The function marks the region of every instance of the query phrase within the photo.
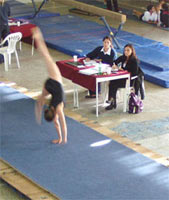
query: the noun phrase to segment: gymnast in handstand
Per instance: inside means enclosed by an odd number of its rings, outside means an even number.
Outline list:
[[[41,116],[43,107],[45,103],[45,100],[48,95],[51,95],[51,99],[49,105],[44,111],[44,118],[49,122],[53,121],[58,134],[58,139],[56,139],[52,140],[52,143],[57,144],[66,143],[67,141],[67,127],[64,112],[63,110],[64,106],[64,93],[62,85],[62,78],[59,70],[57,66],[50,55],[45,43],[42,35],[39,29],[40,28],[34,28],[33,30],[32,28],[33,37],[35,40],[38,51],[39,51],[44,59],[45,59],[49,77],[46,81],[43,88],[42,93],[39,97],[36,104],[35,109],[36,118],[39,123],[41,122]]]

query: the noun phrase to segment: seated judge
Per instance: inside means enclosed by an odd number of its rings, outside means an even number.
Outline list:
[[[116,59],[114,62],[115,63],[112,68],[122,70],[126,70],[129,72],[131,77],[139,75],[140,71],[139,68],[138,61],[135,50],[132,44],[127,44],[124,48],[124,50],[123,55]],[[117,106],[116,102],[116,98],[117,90],[120,88],[125,88],[126,80],[127,79],[117,79],[119,80],[114,80],[110,81],[109,86],[109,97],[110,105],[105,108],[107,110],[117,109],[116,108]],[[133,85],[133,81],[135,80],[131,80],[130,83],[131,87]],[[120,68],[119,66],[120,64]]]
[[[117,57],[117,53],[115,49],[113,47],[112,42],[112,38],[109,36],[105,36],[103,39],[103,46],[100,46],[96,48],[92,51],[86,55],[86,59],[85,59],[86,61],[95,60],[96,62],[100,62],[108,64],[111,66],[112,66],[114,61]],[[86,96],[86,98],[95,98],[96,96],[96,92],[94,92],[90,90],[89,91],[89,95]],[[100,87],[99,85],[99,89],[100,91]]]

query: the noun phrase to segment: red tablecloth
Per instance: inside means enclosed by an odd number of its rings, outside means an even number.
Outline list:
[[[22,33],[22,38],[27,38],[32,36],[31,29],[37,26],[36,25],[32,24],[27,21],[28,22],[24,21],[23,20],[23,25],[21,21],[21,25],[20,26],[14,25],[10,26],[10,31],[11,33],[20,32]],[[17,22],[17,20],[15,19],[12,20],[15,22]],[[25,22],[27,23],[25,24],[24,24]]]
[[[31,29],[37,26],[33,24],[23,24],[25,25],[17,26],[10,26],[10,31],[11,33],[20,32],[22,33],[22,38],[31,37],[32,36]]]
[[[116,76],[124,74],[128,74],[128,72],[126,71],[119,71],[119,72],[115,74],[113,73],[109,75],[85,75],[78,72],[82,69],[80,69],[72,65],[66,63],[74,60],[72,58],[71,60],[57,61],[56,63],[59,68],[62,75],[64,77],[72,81],[72,82],[84,87],[90,90],[95,91],[96,89],[96,78],[99,77],[105,77]],[[83,58],[82,58],[78,60],[78,61],[82,62]]]

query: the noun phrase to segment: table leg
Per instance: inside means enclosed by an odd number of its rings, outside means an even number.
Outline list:
[[[5,71],[8,71],[8,64],[9,60],[8,55],[7,53],[2,54],[4,55],[4,61]]]
[[[127,101],[129,92],[130,84],[130,78],[129,76],[126,80],[126,84],[124,93],[124,97],[123,108],[123,112],[126,112],[127,110]]]
[[[20,52],[22,49],[22,41],[20,41],[19,44]]]
[[[76,94],[75,87],[74,85],[73,97],[74,109],[76,105]]]
[[[96,117],[98,117],[98,82],[96,77]]]
[[[79,108],[79,101],[78,94],[78,90],[76,86],[76,98],[77,104],[77,108]]]
[[[34,37],[32,40],[32,57],[34,53]]]
[[[106,82],[102,82],[101,87],[101,92],[103,104],[104,107],[106,103],[106,101],[108,98],[108,83],[109,83],[107,80]]]
[[[74,84],[74,89],[73,98],[74,104],[74,108],[78,108],[79,106],[78,94],[78,90],[76,84]]]

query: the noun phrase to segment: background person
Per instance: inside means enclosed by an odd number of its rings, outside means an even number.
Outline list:
[[[0,0],[0,41],[3,39],[10,33],[8,23],[8,18],[10,15],[10,8],[8,4],[9,3],[4,2],[4,0]]]
[[[169,8],[168,3],[167,5],[166,3],[162,5],[162,9],[160,14],[161,24],[162,27],[167,28],[169,27]]]
[[[158,22],[158,16],[154,6],[152,5],[148,5],[147,7],[147,11],[146,11],[142,14],[141,12],[134,10],[133,11],[133,15],[137,16],[139,19],[139,20],[149,23],[153,24],[157,24]]]
[[[107,9],[112,11],[113,9],[112,2],[114,6],[114,11],[116,12],[120,12],[118,5],[118,1],[116,0],[105,0],[107,7]]]
[[[112,66],[114,61],[117,57],[117,53],[115,49],[113,48],[112,43],[112,38],[109,36],[105,36],[103,39],[103,46],[100,46],[96,48],[91,52],[86,55],[86,59],[85,59],[86,61],[95,60],[95,61],[105,63],[110,65],[111,66]],[[87,95],[86,98],[95,98],[96,96],[96,92],[92,92],[94,91],[89,90],[89,94],[91,95]],[[99,91],[100,89],[100,84],[99,86]]]
[[[8,16],[10,16],[10,8],[8,4],[9,3],[4,2],[4,0],[0,0],[0,44],[2,40],[10,33],[8,23]],[[3,63],[4,59],[2,55],[0,55],[0,63]],[[7,45],[7,43],[4,44]]]
[[[39,97],[35,108],[35,112],[37,121],[40,123],[41,119],[41,115],[43,106],[45,102],[46,97],[50,94],[51,95],[51,99],[48,107],[45,109],[44,114],[45,119],[49,122],[53,121],[58,134],[58,139],[53,140],[52,143],[66,143],[67,141],[67,127],[66,123],[63,109],[64,107],[64,92],[62,86],[62,78],[59,70],[57,66],[50,55],[48,50],[43,39],[43,37],[39,29],[35,28],[31,31],[33,32],[33,36],[35,40],[37,47],[43,58],[45,59],[49,77],[46,81],[43,88],[42,93]]]
[[[157,25],[160,26],[161,24],[161,18],[162,6],[165,2],[165,0],[159,0],[159,2],[155,8],[156,9],[157,17],[157,21],[158,21]]]
[[[153,5],[149,5],[148,7],[147,5],[147,11],[145,11],[143,16],[142,16],[141,20],[149,23],[155,23],[156,25],[158,17],[156,11],[155,12],[155,7]]]

